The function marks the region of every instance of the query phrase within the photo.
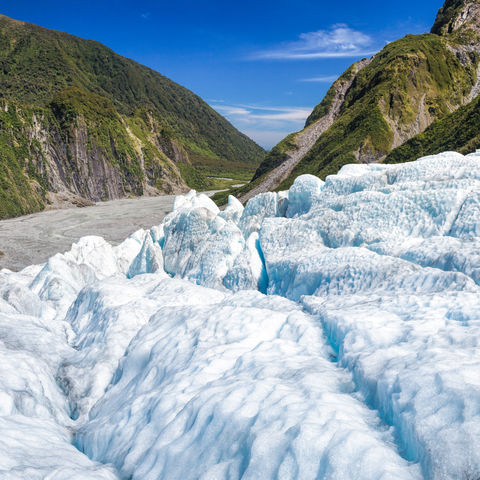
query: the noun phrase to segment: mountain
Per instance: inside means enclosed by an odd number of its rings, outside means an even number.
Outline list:
[[[208,176],[244,177],[252,174],[264,156],[264,150],[237,130],[196,95],[153,70],[121,56],[99,43],[0,16],[0,219],[40,210],[49,203],[98,201],[133,195],[168,193],[184,190],[188,187],[207,188],[211,186]]]
[[[304,173],[311,173],[323,178],[338,171],[341,166],[354,162],[362,163],[383,162],[392,151],[439,121],[452,122],[446,119],[459,108],[472,102],[480,92],[480,2],[469,0],[448,0],[439,11],[431,33],[420,35],[410,35],[389,44],[370,59],[364,59],[354,64],[333,84],[320,104],[315,107],[302,131],[289,135],[271,150],[257,170],[251,182],[234,192],[243,202],[263,191],[288,188],[297,176]],[[471,139],[464,136],[461,145],[451,135],[449,143],[438,139],[439,148],[434,148],[431,153],[447,149],[466,148]],[[400,148],[395,155],[396,161],[407,161],[406,157],[399,156]],[[453,121],[462,118],[461,114],[452,117]],[[443,128],[429,130],[429,135]],[[419,158],[416,152],[409,159]]]

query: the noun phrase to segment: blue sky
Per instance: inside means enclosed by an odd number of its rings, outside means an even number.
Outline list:
[[[388,42],[410,33],[422,33],[429,30],[444,0],[361,1],[345,0],[341,2],[317,0],[251,0],[235,1],[139,0],[135,2],[122,0],[68,0],[0,0],[0,13],[19,19],[100,41],[119,53],[151,67],[195,92],[226,117],[237,127],[266,148],[270,148],[288,133],[301,129],[308,114],[321,100],[332,81],[355,61],[380,49]]]

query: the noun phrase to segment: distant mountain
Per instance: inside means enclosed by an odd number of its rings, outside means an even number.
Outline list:
[[[87,201],[107,200],[132,195],[170,193],[191,187],[204,188],[211,186],[208,176],[240,176],[251,175],[264,157],[264,150],[241,133],[196,95],[153,70],[120,56],[101,44],[5,17],[0,15],[0,219],[40,210],[49,203],[66,202],[81,204]]]
[[[471,0],[448,0],[439,11],[431,33],[420,35],[410,35],[391,43],[370,59],[365,59],[352,65],[332,86],[320,104],[316,106],[302,131],[287,136],[267,156],[248,185],[234,192],[244,201],[263,191],[288,188],[299,174],[310,173],[323,177],[335,173],[345,164],[357,162],[366,163],[375,162],[412,160],[413,145],[423,144],[413,155],[435,153],[440,149],[457,149],[464,150],[477,143],[473,139],[478,133],[466,114],[478,108],[476,98],[480,91],[480,2]],[[460,122],[466,122],[472,127],[456,136],[450,132],[463,130]],[[404,148],[399,148],[389,157],[390,152],[414,137],[418,139]],[[455,110],[475,100],[474,104],[455,115]],[[433,125],[423,137],[426,141],[419,141],[417,136]],[[443,131],[448,124],[449,132]]]

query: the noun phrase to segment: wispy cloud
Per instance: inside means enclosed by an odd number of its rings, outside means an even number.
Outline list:
[[[250,104],[220,104],[212,102],[211,106],[221,114],[228,118],[234,125],[265,148],[269,149],[288,134],[293,131],[297,131],[303,128],[306,118],[311,114],[312,108],[289,106],[265,106]]]
[[[338,75],[325,75],[327,76],[322,76],[307,78],[300,79],[299,81],[303,82],[307,82],[328,83],[332,83],[338,79]]]
[[[250,111],[244,108],[236,106],[220,105],[213,105],[212,107],[223,114],[224,115],[246,116],[250,115]]]
[[[251,105],[213,105],[211,106],[225,116],[235,116],[242,120],[247,122],[253,120],[293,121],[305,121],[311,112],[312,108],[298,107],[267,107]]]
[[[151,14],[150,12],[145,12],[140,14],[141,18],[145,19],[145,20],[150,18]]]
[[[286,43],[274,49],[254,52],[248,59],[255,60],[269,59],[272,60],[301,60],[337,58],[349,58],[372,55],[376,50],[372,48],[373,40],[369,35],[352,29],[345,24],[337,24],[332,26],[329,30],[319,30],[314,32],[302,33],[297,41]]]

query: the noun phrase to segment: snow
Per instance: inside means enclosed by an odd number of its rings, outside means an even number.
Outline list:
[[[44,264],[17,272],[0,270],[0,478],[99,479],[383,479],[463,480],[480,478],[480,156],[447,152],[403,165],[349,165],[323,182],[309,174],[298,177],[288,192],[260,194],[243,206],[232,196],[222,212],[207,196],[193,191],[176,199],[172,211],[161,224],[135,233],[115,248],[99,237],[86,237]]]

